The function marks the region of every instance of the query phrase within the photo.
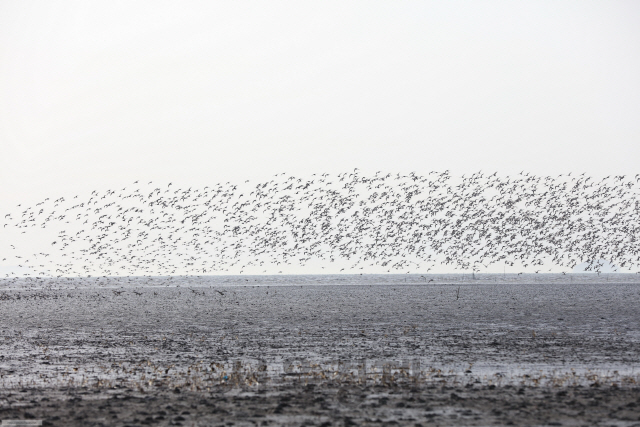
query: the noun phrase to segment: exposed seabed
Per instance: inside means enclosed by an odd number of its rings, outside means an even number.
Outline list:
[[[169,288],[141,282],[123,286],[75,286],[51,288],[8,287],[0,292],[2,336],[0,342],[0,419],[43,419],[45,425],[360,425],[640,425],[640,364],[640,285],[633,282],[552,282],[512,283],[487,280],[416,283],[374,281],[370,283],[322,284],[316,275],[313,283],[279,285],[269,280],[223,284],[194,279]]]

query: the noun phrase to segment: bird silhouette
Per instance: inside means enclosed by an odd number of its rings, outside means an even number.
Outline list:
[[[203,187],[176,188],[172,182],[165,186],[136,182],[119,190],[94,190],[86,196],[47,198],[32,206],[17,205],[18,210],[4,215],[3,233],[18,230],[31,241],[50,242],[30,251],[14,235],[4,258],[33,271],[38,277],[93,276],[104,277],[196,275],[235,271],[283,271],[282,265],[304,266],[314,261],[349,263],[351,269],[383,268],[389,272],[428,270],[439,264],[476,272],[495,264],[573,267],[586,259],[588,270],[601,271],[603,259],[629,269],[640,265],[640,199],[638,195],[640,177],[610,176],[599,181],[586,175],[536,176],[525,172],[510,177],[479,172],[454,178],[448,171],[404,175],[379,172],[368,176],[357,170],[333,175],[326,173],[305,178],[280,173],[266,182],[218,183]]]

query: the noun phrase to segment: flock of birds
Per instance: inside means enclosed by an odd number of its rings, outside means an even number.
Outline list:
[[[479,173],[455,178],[447,172],[432,172],[424,176],[378,173],[367,176],[356,170],[349,173],[313,175],[305,178],[277,174],[270,182],[217,184],[201,188],[177,188],[172,184],[136,183],[121,190],[94,191],[89,195],[44,200],[30,207],[18,206],[15,212],[4,214],[1,233],[11,233],[11,239],[0,237],[0,261],[30,269],[30,276],[161,276],[213,274],[231,271],[258,271],[263,274],[286,265],[302,266],[316,261],[348,263],[348,268],[364,270],[376,266],[390,272],[429,271],[435,264],[449,264],[452,268],[477,271],[492,264],[541,268],[551,265],[571,268],[584,261],[590,261],[588,269],[598,270],[603,259],[628,269],[640,265],[640,197],[640,177],[615,176],[597,180],[585,175],[545,177],[521,173],[513,177]]]

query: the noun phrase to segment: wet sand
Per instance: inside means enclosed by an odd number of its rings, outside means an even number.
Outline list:
[[[215,287],[147,287],[63,289],[20,289],[0,291],[2,335],[0,339],[0,419],[43,419],[45,425],[411,425],[640,425],[640,309],[640,285],[634,284],[555,283],[505,284],[482,283],[403,285],[302,286],[264,286],[257,280],[247,286]]]

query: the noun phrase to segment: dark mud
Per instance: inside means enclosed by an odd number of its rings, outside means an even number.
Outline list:
[[[380,385],[345,386],[337,383],[313,384],[290,383],[286,385],[238,388],[220,387],[210,392],[148,392],[142,394],[129,389],[101,391],[79,388],[71,390],[22,390],[2,393],[3,404],[0,415],[4,419],[44,419],[44,425],[77,426],[121,426],[146,425],[221,426],[306,425],[310,426],[357,425],[408,425],[412,426],[493,425],[640,426],[639,389],[574,387],[559,389],[543,387],[484,386],[459,388],[428,386],[393,387]]]
[[[401,286],[275,286],[163,288],[153,287],[7,290],[0,292],[0,388],[0,419],[43,419],[46,425],[436,425],[640,425],[640,309],[640,287],[636,284],[484,284]]]

